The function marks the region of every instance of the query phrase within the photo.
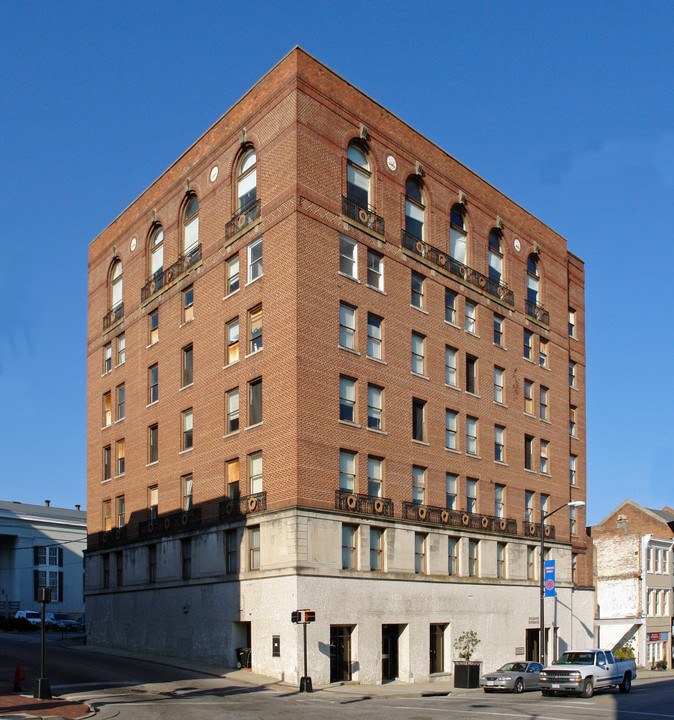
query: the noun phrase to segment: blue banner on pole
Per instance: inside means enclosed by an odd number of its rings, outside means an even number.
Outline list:
[[[555,560],[545,560],[544,577],[545,597],[555,597]]]

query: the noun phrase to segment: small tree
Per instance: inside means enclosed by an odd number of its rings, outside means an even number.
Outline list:
[[[475,631],[470,630],[462,633],[454,642],[454,648],[458,651],[459,657],[466,661],[470,661],[475,648],[480,642]]]
[[[635,658],[634,647],[633,643],[635,639],[631,638],[631,639],[619,648],[614,652],[614,657],[619,660],[626,660]]]

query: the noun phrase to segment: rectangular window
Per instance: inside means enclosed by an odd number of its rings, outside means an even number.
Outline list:
[[[125,385],[121,383],[116,389],[116,420],[122,420],[125,416]]]
[[[159,323],[158,310],[156,310],[150,314],[149,319],[149,346],[159,341]]]
[[[383,474],[383,460],[384,459],[372,456],[368,456],[368,496],[382,498]]]
[[[340,329],[339,342],[340,346],[351,350],[355,350],[356,325],[356,309],[344,303],[340,303]]]
[[[427,572],[426,563],[426,543],[427,535],[420,533],[415,533],[415,574],[423,574]]]
[[[157,554],[157,545],[148,545],[148,583],[156,583]]]
[[[523,357],[528,360],[532,360],[533,356],[533,333],[525,329],[524,332]]]
[[[370,571],[380,571],[384,570],[383,556],[384,538],[384,530],[377,528],[370,528]]]
[[[446,409],[446,449],[457,450],[457,412],[452,410]]]
[[[505,509],[504,505],[505,499],[505,486],[496,483],[495,488],[495,517],[500,518],[505,518]]]
[[[568,331],[569,337],[574,338],[576,337],[576,311],[570,307],[568,310]]]
[[[227,262],[226,279],[226,294],[229,295],[239,290],[239,257],[238,254],[233,257]]]
[[[452,324],[456,324],[456,301],[457,297],[456,293],[448,289],[445,289],[445,321]]]
[[[468,478],[466,482],[466,509],[468,513],[477,514],[477,480],[475,479]]]
[[[494,366],[494,402],[502,404],[505,402],[504,385],[504,369]]]
[[[158,364],[154,364],[148,368],[148,405],[158,401],[159,397],[158,382]]]
[[[453,576],[458,575],[458,538],[448,537],[448,575]]]
[[[192,549],[191,538],[185,538],[181,540],[181,555],[182,577],[183,580],[187,580],[191,578],[192,572]]]
[[[477,437],[477,426],[478,422],[477,418],[468,416],[466,419],[466,451],[468,454],[477,455],[478,450]]]
[[[569,385],[572,389],[576,387],[576,363],[570,360],[569,365]]]
[[[112,347],[110,343],[107,343],[103,348],[104,361],[103,372],[104,374],[110,372],[112,368]]]
[[[117,338],[117,357],[116,364],[119,365],[123,364],[125,361],[125,334],[120,334]]]
[[[496,462],[505,462],[505,427],[496,425],[495,430],[494,443],[495,441],[494,458]]]
[[[248,532],[249,544],[249,570],[259,570],[261,565],[260,564],[260,526],[250,527]]]
[[[411,364],[412,372],[422,375],[425,375],[425,365],[424,350],[425,340],[424,336],[418,333],[412,331]]]
[[[570,518],[570,535],[577,535],[577,523],[576,512],[577,508],[574,506],[569,506]]]
[[[226,497],[231,500],[239,500],[239,492],[240,467],[238,457],[230,460],[226,461],[225,466]]]
[[[192,285],[182,291],[182,306],[183,310],[182,317],[182,322],[185,323],[190,322],[194,317],[194,290]]]
[[[262,238],[254,241],[248,246],[248,284],[259,278],[263,273],[262,261],[263,255],[263,251]]]
[[[569,428],[571,437],[577,437],[577,408],[574,406],[570,406],[570,411]]]
[[[117,472],[117,476],[125,475],[125,440],[121,439],[116,442],[116,456]]]
[[[449,510],[455,510],[458,508],[457,501],[457,494],[458,476],[451,473],[446,473],[446,508]]]
[[[112,403],[111,392],[107,391],[103,396],[103,427],[106,427],[112,424]]]
[[[540,472],[544,474],[549,474],[549,442],[545,440],[540,440]]]
[[[357,279],[357,245],[356,241],[341,234],[340,239],[340,272],[354,279]]]
[[[263,491],[263,463],[262,452],[257,452],[248,456],[249,463],[248,464],[250,487],[250,493],[254,495]]]
[[[263,324],[262,305],[250,310],[248,315],[249,329],[249,351],[251,354],[262,350],[263,346],[262,335]]]
[[[356,380],[345,376],[340,376],[340,420],[355,423],[356,421]]]
[[[503,337],[504,329],[504,318],[496,313],[494,315],[494,344],[502,347],[504,343]]]
[[[466,300],[465,305],[465,330],[473,334],[477,333],[476,317],[477,313],[477,306],[473,302]]]
[[[382,358],[382,318],[368,312],[368,346],[367,353],[369,357],[381,360]]]
[[[421,442],[425,441],[426,436],[425,419],[425,401],[419,399],[413,398],[413,439]]]
[[[190,386],[193,382],[193,347],[191,344],[182,349],[182,387]]]
[[[182,487],[182,511],[190,511],[193,507],[193,477],[191,473],[182,477],[181,481]]]
[[[527,546],[527,580],[535,580],[535,548],[532,546]]]
[[[367,258],[367,284],[373,288],[382,291],[384,290],[383,271],[383,259],[381,255],[373,251],[368,249]]]
[[[182,412],[182,437],[181,450],[190,450],[193,446],[193,412],[191,408]]]
[[[251,426],[258,424],[262,422],[262,378],[257,378],[249,383],[249,397],[248,420],[248,425]]]
[[[158,517],[158,486],[155,485],[148,488],[148,498],[149,520],[152,522],[156,521]]]
[[[112,446],[108,445],[103,448],[103,482],[111,479],[112,470],[111,466],[112,462],[111,453],[111,447]]]
[[[546,368],[548,367],[548,341],[543,338],[539,338],[539,363],[541,367]]]
[[[549,510],[549,495],[545,494],[541,494],[540,498],[541,512],[541,522],[544,526],[547,522],[543,519],[547,514]]]
[[[453,387],[457,387],[457,349],[447,346],[445,347],[445,383]]]
[[[412,498],[414,504],[421,505],[425,504],[425,483],[426,469],[418,466],[413,466]]]
[[[348,450],[340,450],[340,489],[352,493],[355,491],[356,464],[356,453]]]
[[[356,550],[357,534],[357,527],[350,525],[342,524],[342,569],[356,569],[356,560],[357,554]]]
[[[471,539],[468,540],[468,575],[471,577],[476,577],[479,573],[479,541]]]
[[[533,381],[525,379],[524,382],[524,412],[529,415],[533,415]]]
[[[158,461],[158,424],[154,424],[148,427],[148,464],[150,464]]]
[[[525,493],[525,522],[530,523],[534,523],[534,492],[527,490]]]
[[[533,436],[525,435],[525,450],[524,467],[529,470],[533,470],[533,446],[534,440]]]
[[[506,578],[506,543],[498,542],[496,549],[496,555],[497,577],[500,578]]]
[[[383,389],[374,385],[368,385],[368,427],[376,429],[382,429],[383,425],[382,419],[383,417]]]
[[[227,323],[226,328],[227,345],[226,354],[226,365],[230,365],[239,361],[239,323],[238,318]]]
[[[477,394],[477,358],[470,355],[466,355],[466,392],[473,394]]]
[[[112,506],[110,500],[105,500],[102,504],[102,520],[103,530],[107,532],[112,529]],[[45,565],[46,563],[46,557],[45,559]]]
[[[237,432],[239,429],[239,392],[238,388],[234,388],[226,393],[226,434]]]
[[[542,420],[548,420],[548,388],[540,385],[539,396],[540,418]]]
[[[225,534],[226,571],[227,574],[236,574],[238,571],[238,539],[236,530],[228,530]]]
[[[416,272],[412,271],[411,276],[411,305],[419,309],[424,309],[424,276]]]

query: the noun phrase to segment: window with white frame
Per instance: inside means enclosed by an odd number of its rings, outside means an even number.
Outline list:
[[[549,474],[549,441],[541,439],[540,442],[540,472],[544,474]]]
[[[505,485],[495,484],[495,517],[500,518],[505,518],[505,510],[504,506],[505,496]]]
[[[423,574],[427,572],[426,559],[426,549],[427,535],[424,533],[415,533],[414,539],[415,541],[415,574]]]
[[[570,517],[570,535],[577,535],[577,519],[576,514],[577,508],[573,505],[569,507]]]
[[[368,496],[382,498],[383,476],[383,458],[368,456]]]
[[[468,544],[468,575],[471,577],[476,577],[479,573],[479,541],[473,539],[469,539]]]
[[[532,360],[533,358],[533,333],[525,329],[523,332],[523,356],[525,359]]]
[[[494,443],[494,458],[496,462],[505,462],[505,429],[503,426],[495,425]]]
[[[340,420],[355,423],[356,421],[356,380],[342,375],[340,379]]]
[[[183,251],[186,256],[194,251],[198,245],[199,241],[199,230],[198,201],[196,195],[191,195],[185,205],[183,217]]]
[[[367,156],[364,150],[356,140],[349,143],[347,154],[347,199],[359,206],[367,210],[370,206],[369,199],[371,175]]]
[[[530,523],[534,522],[534,491],[525,490],[525,522]]]
[[[413,440],[424,442],[426,438],[426,419],[425,415],[426,403],[424,400],[413,398]]]
[[[423,505],[425,501],[425,484],[426,468],[414,465],[412,473],[412,499],[414,504]]]
[[[250,494],[256,494],[262,492],[263,488],[263,461],[262,452],[258,451],[249,455],[248,458],[249,462],[248,463],[250,490]]]
[[[569,365],[569,385],[572,389],[576,387],[576,363],[570,360]]]
[[[356,453],[348,450],[340,450],[340,488],[341,490],[353,493],[355,490],[356,466]]]
[[[339,343],[341,347],[355,351],[356,312],[356,309],[346,303],[340,302],[340,328]]]
[[[541,420],[548,420],[548,399],[549,389],[543,386],[540,386],[539,393],[539,407],[540,411],[539,415]]]
[[[421,375],[425,375],[425,359],[424,355],[425,337],[418,333],[412,331],[411,360],[411,364],[412,372]]]
[[[446,508],[449,510],[458,510],[457,499],[458,475],[451,473],[446,473]]]
[[[414,176],[410,176],[406,183],[405,212],[405,230],[407,234],[418,239],[423,239],[425,208],[423,199],[421,182]]]
[[[473,514],[477,513],[477,485],[478,481],[469,477],[466,481],[466,512]]]
[[[342,524],[342,569],[356,569],[356,559],[357,555],[356,551],[357,533],[357,527],[352,525]]]
[[[262,238],[259,238],[251,243],[248,247],[248,284],[259,278],[263,273],[263,267],[262,263],[263,255],[263,249]]]
[[[501,579],[506,577],[506,543],[498,542],[496,549],[496,560],[497,578],[501,578]]]
[[[370,384],[368,386],[368,427],[375,429],[382,429],[383,423],[383,388]]]
[[[115,310],[121,306],[123,299],[123,282],[122,263],[118,259],[113,266],[111,276],[111,309]]]
[[[446,345],[445,352],[445,383],[450,386],[455,387],[457,386],[457,349]]]
[[[248,427],[253,426],[261,423],[263,419],[262,416],[262,378],[256,378],[248,383]]]
[[[251,354],[259,351],[263,349],[262,333],[263,329],[263,321],[262,306],[260,305],[249,311],[248,315],[249,331],[249,351]]]
[[[150,278],[157,278],[163,271],[163,227],[158,226],[152,231],[149,244],[150,252]]]
[[[449,289],[445,289],[445,321],[452,324],[456,325],[456,314],[457,294]]]
[[[181,448],[183,451],[192,449],[193,445],[193,412],[192,408],[190,408],[182,412],[182,446]]]
[[[568,308],[568,331],[569,337],[574,338],[576,337],[576,311],[572,308]]]
[[[575,486],[577,483],[577,473],[576,469],[577,461],[577,456],[573,455],[570,455],[569,464],[570,484]]]
[[[501,231],[495,228],[490,231],[488,241],[488,255],[489,279],[495,283],[500,284],[503,276],[503,254],[501,241],[502,235]]]
[[[424,276],[416,272],[412,271],[411,276],[411,305],[416,308],[420,309],[424,309],[424,302],[425,280]]]
[[[357,245],[356,241],[341,234],[340,239],[340,272],[345,275],[352,278],[357,279]]]
[[[239,290],[239,257],[238,254],[227,261],[226,270],[226,295],[228,296]]]
[[[538,258],[533,254],[528,256],[527,265],[527,301],[536,307],[539,302],[540,282]]]
[[[503,337],[504,333],[504,318],[500,315],[494,313],[493,319],[493,323],[494,335],[493,340],[494,344],[498,346],[503,347],[504,343]]]
[[[368,340],[367,355],[372,358],[379,360],[382,360],[382,318],[371,313],[368,313]]]
[[[574,406],[570,406],[569,421],[569,429],[571,437],[577,437],[577,408]]]
[[[185,511],[190,511],[193,507],[193,478],[192,473],[185,475],[181,478],[182,482],[182,509]]]
[[[370,530],[370,571],[380,571],[384,570],[384,529],[371,527]]]
[[[446,448],[452,450],[457,450],[457,412],[446,408]]]
[[[526,379],[524,381],[524,412],[529,415],[533,415],[533,381]]]
[[[496,366],[494,368],[494,402],[502,404],[504,403],[504,369]]]
[[[453,576],[458,575],[459,570],[458,561],[458,548],[459,542],[457,538],[449,537],[448,540],[448,575]]]
[[[470,301],[466,300],[465,305],[465,330],[470,333],[475,334],[477,333],[476,317],[477,315],[477,308],[476,304]]]
[[[259,570],[261,566],[260,563],[260,526],[249,527],[248,533],[249,541],[249,570]]]
[[[464,220],[465,210],[464,206],[460,204],[455,204],[450,211],[450,254],[452,259],[457,261],[463,265],[467,265],[467,233]]]
[[[238,166],[237,180],[238,212],[249,208],[256,201],[257,195],[257,180],[256,153],[254,149],[250,148],[242,156]]]
[[[239,349],[239,320],[237,318],[227,323],[226,328],[227,347],[226,350],[226,365],[230,365],[234,363],[238,362],[240,356]]]
[[[525,447],[524,460],[524,465],[525,469],[530,470],[534,470],[533,460],[534,448],[534,437],[530,435],[525,435],[525,439],[524,443]]]
[[[548,367],[548,341],[543,338],[539,338],[539,363],[541,367],[546,368]]]
[[[467,415],[466,422],[466,453],[473,455],[477,455],[478,448],[477,441],[477,429],[478,419]]]
[[[226,393],[226,434],[230,434],[239,431],[240,408],[239,393],[239,388],[234,388]]]
[[[384,288],[384,275],[383,258],[380,254],[368,249],[367,254],[367,285],[375,289],[383,292]]]

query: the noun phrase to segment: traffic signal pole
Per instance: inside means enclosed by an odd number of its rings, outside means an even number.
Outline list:
[[[308,675],[307,647],[307,624],[315,621],[316,617],[315,611],[303,610],[299,610],[291,612],[291,622],[303,625],[303,647],[304,673],[300,680],[300,692],[313,692],[311,679]]]

